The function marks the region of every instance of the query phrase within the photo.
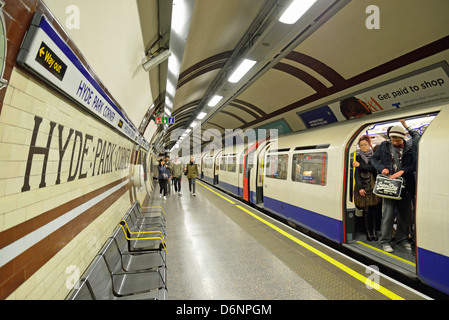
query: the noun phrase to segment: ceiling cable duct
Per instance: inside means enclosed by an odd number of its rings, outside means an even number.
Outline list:
[[[266,0],[259,13],[234,49],[232,54],[228,59],[205,93],[197,108],[183,127],[188,128],[189,124],[196,119],[198,115],[209,102],[217,93],[217,89],[221,87],[223,83],[227,81],[230,69],[237,67],[238,64],[244,52],[248,50],[251,46],[252,38],[254,41],[255,36],[263,33],[263,31],[277,13],[278,9],[278,0]]]
[[[147,61],[142,64],[142,68],[143,67],[145,71],[148,71],[159,65],[161,63],[168,59],[171,55],[171,51],[164,47],[161,48],[159,48],[156,52],[151,55]]]
[[[247,75],[245,81],[232,87],[225,83],[220,87],[219,85],[216,89],[226,90],[226,94],[222,100],[220,106],[207,115],[205,121],[216,114],[236,97],[274,66],[283,58],[303,41],[321,25],[347,4],[350,0],[323,0],[306,13],[303,18],[294,24],[287,24],[281,23],[276,19],[270,21],[268,26],[264,29],[264,33],[257,37],[252,46],[246,53],[246,57],[258,61],[257,68],[253,68],[252,74]]]

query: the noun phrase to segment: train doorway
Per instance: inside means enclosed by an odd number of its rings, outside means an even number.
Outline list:
[[[378,203],[370,206],[369,210],[356,206],[354,192],[360,192],[356,185],[356,175],[361,182],[360,170],[357,174],[356,167],[361,165],[359,161],[367,161],[362,159],[359,141],[362,136],[368,136],[371,143],[370,149],[375,152],[382,142],[389,140],[388,133],[391,128],[397,125],[409,128],[406,140],[418,147],[420,138],[437,114],[427,114],[406,118],[403,123],[399,119],[374,123],[360,129],[347,146],[346,152],[346,182],[344,226],[344,246],[403,273],[410,275],[416,275],[415,232],[416,227],[415,196],[411,201],[411,222],[408,228],[408,241],[411,245],[411,250],[403,246],[394,245],[398,220],[396,207],[392,235],[393,252],[384,251],[381,244],[381,233],[383,202],[383,198],[378,198]],[[364,179],[375,181],[375,177],[365,174]],[[416,178],[416,171],[414,177]]]

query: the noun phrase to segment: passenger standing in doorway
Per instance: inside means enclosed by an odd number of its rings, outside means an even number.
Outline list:
[[[408,132],[412,138],[411,140],[412,144],[412,151],[414,164],[416,169],[418,153],[418,147],[421,136],[420,135],[416,129],[414,129],[406,124],[405,119],[401,119],[400,122],[402,125]]]
[[[160,197],[162,197],[162,191],[163,193],[163,197],[166,201],[167,187],[168,176],[167,171],[164,159],[160,159],[159,162],[158,169],[159,175],[158,177],[160,189]]]
[[[411,137],[413,161],[415,167],[415,171],[413,175],[415,180],[416,185],[417,171],[416,173],[417,167],[418,151],[418,147],[421,136],[417,130],[406,124],[405,119],[401,119],[400,122],[405,129],[407,130]],[[416,198],[416,194],[412,199],[412,216],[410,225],[409,229],[411,246],[412,246],[412,253],[414,253],[416,248],[416,239],[415,232],[416,228],[415,223]]]
[[[180,197],[181,194],[181,185],[183,170],[183,164],[179,159],[178,155],[176,155],[175,158],[173,165],[173,181],[175,193],[177,192]]]
[[[196,196],[195,191],[195,187],[196,179],[199,175],[197,164],[194,163],[194,158],[192,157],[190,157],[190,161],[187,165],[186,167],[187,177],[189,181],[189,190],[191,194],[192,192],[192,187],[193,189],[193,196]]]
[[[399,177],[403,177],[405,184],[405,188],[401,194],[402,200],[397,200],[384,198],[382,211],[381,238],[382,249],[387,252],[393,252],[391,244],[395,214],[395,209],[398,208],[397,226],[396,243],[403,246],[407,249],[411,250],[411,245],[407,242],[409,226],[411,221],[412,200],[414,196],[415,184],[415,180],[413,174],[415,167],[413,159],[412,146],[411,141],[405,141],[406,133],[405,129],[400,125],[396,125],[391,128],[389,135],[391,141],[387,140],[381,143],[379,147],[370,159],[371,163],[379,173],[389,176],[391,180]]]
[[[378,212],[377,208],[381,201],[381,199],[373,193],[374,186],[377,173],[370,161],[371,156],[373,155],[373,151],[370,137],[368,135],[364,135],[359,140],[358,144],[360,148],[360,151],[352,165],[355,167],[355,178],[354,201],[358,209],[363,210],[366,232],[367,241],[378,240],[376,223],[377,219],[376,214]]]

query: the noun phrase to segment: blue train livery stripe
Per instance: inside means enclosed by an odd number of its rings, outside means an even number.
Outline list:
[[[342,221],[327,217],[317,213],[289,204],[268,197],[264,197],[264,208],[299,225],[311,230],[323,236],[339,243],[343,243],[343,232]],[[242,189],[222,181],[219,181],[219,187],[228,191],[234,194],[239,195]],[[251,191],[250,194],[250,202],[256,204],[256,197],[255,192]],[[212,181],[212,179],[205,176],[206,181]]]
[[[264,208],[289,220],[297,224],[313,231],[316,233],[339,243],[343,243],[343,228],[342,221],[337,220],[300,207],[285,203],[269,197],[264,197]]]
[[[421,280],[430,285],[445,293],[449,294],[449,257],[418,247],[417,251],[418,263],[418,275]]]
[[[204,175],[203,177],[203,181],[204,180],[209,183],[212,184],[213,184],[213,178],[207,177],[209,176]]]
[[[236,195],[239,195],[239,188],[237,186],[224,182],[220,180],[219,181],[219,187],[220,187]]]

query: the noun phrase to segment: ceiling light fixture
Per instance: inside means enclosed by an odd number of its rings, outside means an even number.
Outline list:
[[[204,117],[208,114],[205,112],[201,112],[197,117],[197,119],[201,120],[205,118]]]
[[[189,126],[193,128],[197,126],[198,123],[196,122],[191,122],[193,123]]]
[[[243,76],[255,65],[257,61],[252,60],[248,59],[244,59],[241,63],[232,74],[229,78],[228,81],[232,83],[236,83],[240,81]]]
[[[223,96],[216,95],[209,101],[208,106],[210,107],[214,107],[220,102],[223,97]]]
[[[290,5],[285,11],[280,18],[279,21],[286,24],[294,24],[316,1],[317,0],[294,0]]]
[[[167,114],[167,116],[171,116],[171,110],[170,110],[167,108],[164,109],[165,114]]]
[[[145,71],[148,71],[159,65],[161,63],[170,57],[171,53],[168,49],[162,48],[161,48],[151,55],[147,61],[142,64],[142,68],[143,67]]]

